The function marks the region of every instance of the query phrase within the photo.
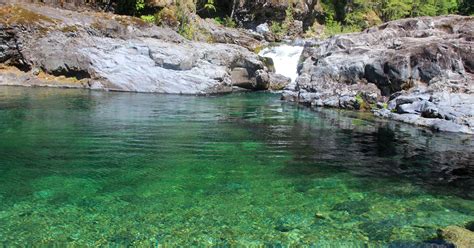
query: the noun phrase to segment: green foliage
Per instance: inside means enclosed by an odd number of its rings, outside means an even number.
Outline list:
[[[385,20],[393,20],[402,18],[410,16],[410,15],[412,8],[412,0],[391,0],[386,2],[383,6],[381,10]]]
[[[116,4],[116,11],[119,15],[120,14],[135,16],[141,16],[146,8],[147,7],[146,2],[145,0],[122,0],[118,1],[114,1]]]
[[[328,37],[334,35],[344,33],[358,32],[362,30],[361,29],[360,27],[356,25],[344,25],[339,22],[334,20],[332,16],[328,16],[326,19],[325,25],[324,36]]]
[[[141,11],[145,8],[145,4],[144,0],[137,0],[135,4],[135,11],[139,13]]]
[[[205,3],[203,8],[208,11],[212,11],[215,12],[217,11],[214,3],[214,0],[209,0]]]
[[[474,0],[319,0],[323,15],[318,20],[326,26],[324,33],[326,36],[342,33],[358,31],[388,21],[410,17],[443,15],[457,13],[467,15],[474,15]],[[152,1],[142,0],[113,0],[116,13],[136,16],[140,16],[143,21],[174,27],[182,33],[189,37],[194,30],[191,23],[192,15],[197,13],[202,16],[212,18],[218,23],[228,27],[237,27],[235,20],[230,17],[226,16],[228,4],[221,0],[174,0],[172,5],[162,9],[153,16],[149,15],[157,9],[146,4]],[[289,1],[284,20],[271,22],[271,31],[278,36],[283,36],[287,34],[294,22],[297,9],[294,9],[294,0]],[[323,32],[316,29],[307,32],[312,35],[321,35]]]
[[[282,28],[285,34],[286,33],[287,33],[289,29],[294,22],[294,12],[293,8],[290,3],[288,8],[285,11],[285,20],[283,21]]]
[[[185,23],[179,26],[178,33],[182,36],[186,38],[186,39],[193,40],[196,34],[196,29],[194,23],[190,22],[189,23]]]
[[[194,10],[190,10],[188,5],[178,2],[177,4],[176,15],[178,23],[178,33],[187,39],[191,40],[195,38],[196,28],[194,22],[195,21],[191,19],[190,11]]]
[[[460,0],[459,7],[459,11],[461,14],[468,15],[474,15],[474,0]]]
[[[156,22],[155,18],[156,19],[154,15],[143,15],[139,18],[142,20],[149,23],[154,23]]]
[[[355,97],[355,99],[359,106],[359,110],[369,110],[373,108],[375,108],[375,106],[373,106],[365,101],[364,98],[361,93],[358,93]]]
[[[176,8],[170,8],[166,7],[164,8],[154,15],[155,19],[155,24],[161,26],[173,27],[177,27],[179,24],[178,18],[176,12],[177,12]]]
[[[135,13],[136,4],[136,0],[124,0],[120,1],[117,1],[116,4],[116,13],[120,14],[129,15],[134,15]]]
[[[270,27],[270,29],[273,34],[279,35],[283,35],[284,31],[281,23],[279,23],[274,21],[274,23],[273,21]]]
[[[470,12],[468,7],[473,5],[471,0],[354,0],[350,1],[346,0],[321,0],[321,4],[325,13],[326,19],[330,16],[337,22],[339,22],[343,25],[354,25],[362,28],[366,28],[378,24],[382,21],[387,21],[410,17],[443,15],[455,13],[459,11],[464,14],[472,13],[472,7]]]
[[[237,24],[234,19],[228,16],[224,17],[226,18],[219,17],[215,17],[214,20],[217,23],[226,27],[234,28],[238,25]]]
[[[290,4],[289,6],[285,11],[285,18],[283,22],[281,23],[274,21],[271,23],[270,30],[272,33],[278,36],[282,36],[286,35],[293,24],[295,20],[294,17],[294,10],[293,8]]]

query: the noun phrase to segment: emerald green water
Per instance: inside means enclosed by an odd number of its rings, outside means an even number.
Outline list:
[[[278,95],[264,93],[238,94],[214,97],[169,96],[161,95],[2,87],[0,91],[0,245],[9,246],[27,245],[118,246],[179,246],[264,246],[313,245],[317,247],[348,247],[371,246],[414,247],[434,238],[438,228],[453,224],[462,225],[474,219],[474,142],[471,135],[435,134],[398,123],[377,121],[361,114],[331,110],[310,111],[306,108],[281,102]]]

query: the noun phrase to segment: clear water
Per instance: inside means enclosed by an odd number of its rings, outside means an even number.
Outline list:
[[[13,88],[1,87],[0,92],[0,244],[7,246],[43,245],[104,246],[155,246],[159,245],[244,246],[314,245],[318,247],[400,246],[418,244],[436,237],[436,229],[453,224],[461,225],[474,219],[473,137],[448,134],[434,134],[403,124],[377,121],[361,114],[331,110],[313,112],[305,108],[281,102],[278,95],[262,93],[242,94],[213,97],[172,96],[144,94],[93,92],[74,90]]]

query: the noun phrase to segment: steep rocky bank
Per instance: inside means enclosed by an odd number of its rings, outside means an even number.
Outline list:
[[[98,12],[77,12],[37,5],[1,5],[2,18],[0,22],[0,61],[3,65],[0,75],[0,85],[44,85],[125,91],[188,94],[206,94],[230,92],[241,89],[266,89],[271,85],[268,81],[272,73],[270,63],[249,50],[257,42],[245,34],[239,36],[237,30],[230,36],[228,31],[215,29],[215,36],[223,36],[228,38],[215,43],[197,42],[186,40],[172,30],[145,23],[139,19]],[[11,65],[21,70],[12,70]],[[247,45],[247,49],[239,45]],[[245,40],[238,45],[239,40]],[[225,42],[236,44],[216,43]]]
[[[20,5],[1,5],[0,34],[0,85],[9,85],[67,87],[125,91],[185,94],[211,94],[247,90],[283,89],[290,82],[288,78],[275,74],[272,60],[258,56],[255,52],[267,44],[262,35],[249,31],[224,27],[210,20],[195,18],[200,32],[195,41],[187,40],[171,29],[158,27],[136,18],[91,11],[78,12],[32,4]],[[363,32],[334,36],[326,40],[313,40],[307,41],[298,66],[299,77],[283,94],[284,99],[318,107],[331,107],[372,111],[379,116],[428,127],[436,130],[469,133],[474,133],[474,17],[446,16],[407,19],[386,23]],[[238,8],[249,8],[253,6],[246,2]],[[270,9],[280,6],[276,3]]]
[[[447,16],[443,17],[428,17],[408,19],[390,22],[363,32],[336,36],[323,41],[312,41],[307,43],[299,65],[299,76],[295,87],[285,92],[282,98],[317,107],[321,106],[360,110],[373,110],[376,115],[432,128],[437,130],[470,133],[474,132],[474,17]]]

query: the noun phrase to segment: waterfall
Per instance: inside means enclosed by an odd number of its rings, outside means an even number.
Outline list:
[[[269,47],[262,50],[259,54],[260,56],[272,58],[275,66],[276,73],[283,75],[292,79],[292,82],[294,82],[298,76],[297,69],[299,59],[301,54],[303,50],[303,46],[296,46],[285,44],[277,46]]]

